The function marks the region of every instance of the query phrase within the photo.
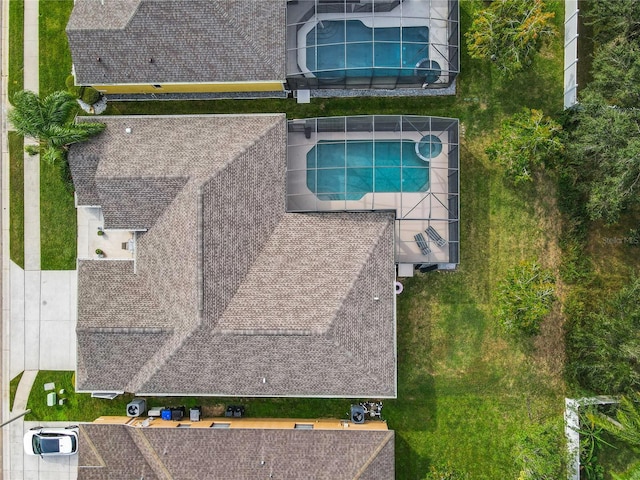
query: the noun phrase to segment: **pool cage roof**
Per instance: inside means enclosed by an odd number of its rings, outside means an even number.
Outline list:
[[[420,88],[445,88],[451,84],[459,71],[459,0],[289,0],[287,4],[286,59],[287,80],[291,89],[335,88],[368,88],[391,89],[399,87]]]
[[[459,262],[459,131],[457,119],[421,116],[376,115],[372,116],[333,117],[293,120],[288,121],[287,184],[286,210],[292,212],[367,211],[390,210],[396,213],[395,242],[395,255],[397,263],[438,264],[442,268],[449,268]]]

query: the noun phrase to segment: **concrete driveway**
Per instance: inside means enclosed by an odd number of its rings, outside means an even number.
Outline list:
[[[9,437],[10,462],[11,468],[6,480],[76,480],[78,473],[78,455],[42,458],[38,456],[29,456],[24,453],[23,444],[23,437],[25,432],[34,426],[57,427],[64,427],[74,424],[70,422],[24,422],[18,421],[5,427],[5,429],[10,429]]]

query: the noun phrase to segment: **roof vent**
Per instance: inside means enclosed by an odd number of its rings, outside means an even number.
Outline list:
[[[126,133],[128,134],[132,133],[132,128],[130,127],[126,127],[125,130]]]

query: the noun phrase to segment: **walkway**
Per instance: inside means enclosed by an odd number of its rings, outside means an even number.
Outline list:
[[[7,420],[24,411],[34,381],[38,370],[74,370],[76,361],[75,334],[77,291],[77,276],[75,271],[41,271],[40,238],[40,157],[24,154],[24,230],[25,270],[9,260],[9,194],[8,187],[9,159],[6,144],[6,110],[10,108],[7,99],[8,1],[2,1],[2,70],[3,74],[2,91],[3,120],[2,131],[2,274],[2,343],[3,347],[2,366],[2,420]],[[3,428],[2,457],[4,479],[71,479],[77,477],[76,459],[65,458],[52,460],[24,456],[21,436],[35,424],[20,419]],[[39,93],[38,23],[39,19],[39,0],[25,0],[24,23],[24,89]],[[9,412],[9,380],[24,371],[15,399],[13,412]],[[25,138],[25,144],[34,142]]]

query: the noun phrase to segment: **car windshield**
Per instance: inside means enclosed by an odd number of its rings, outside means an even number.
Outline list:
[[[32,444],[34,453],[39,454],[41,454],[42,453],[40,443],[40,438],[36,435],[35,434],[32,438]]]

